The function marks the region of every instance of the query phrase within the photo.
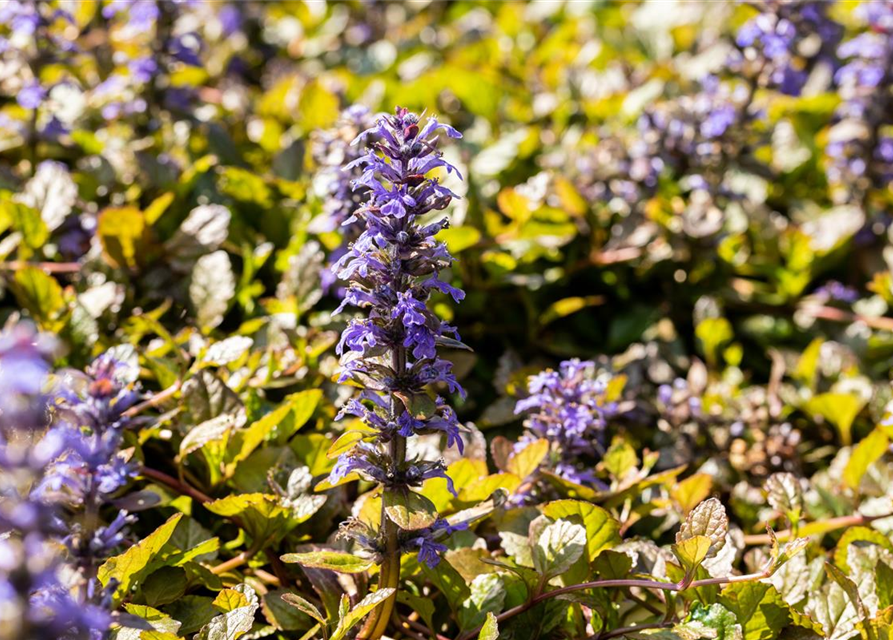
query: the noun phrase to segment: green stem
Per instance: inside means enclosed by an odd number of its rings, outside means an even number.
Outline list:
[[[251,558],[259,552],[263,546],[263,540],[257,540],[250,548],[238,554],[232,558],[217,565],[211,568],[210,572],[218,575],[229,572],[242,566],[251,560]]]
[[[394,593],[384,601],[370,614],[358,635],[356,640],[378,640],[386,631],[394,610],[400,575],[399,527],[387,516],[383,499],[381,514],[381,537],[384,548],[384,555],[380,568],[378,588],[394,588]],[[395,432],[389,444],[390,454],[391,472],[395,477],[404,465],[406,457],[406,439]],[[392,353],[392,368],[398,377],[405,371],[407,357],[405,348],[397,346]],[[391,395],[391,420],[395,423],[402,410],[401,401],[396,396]]]

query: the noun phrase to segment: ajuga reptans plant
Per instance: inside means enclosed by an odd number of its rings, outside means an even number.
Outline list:
[[[442,292],[461,302],[465,293],[442,280],[440,275],[453,261],[444,244],[433,237],[448,225],[446,218],[423,225],[421,218],[434,211],[445,209],[456,195],[427,174],[438,168],[460,175],[438,152],[439,131],[454,139],[461,134],[432,117],[422,118],[399,107],[393,116],[383,116],[354,142],[366,142],[367,152],[344,168],[363,167],[363,172],[353,185],[367,194],[363,205],[344,221],[347,226],[361,220],[365,228],[335,265],[335,275],[349,285],[339,311],[351,304],[364,310],[366,316],[349,321],[337,348],[342,357],[341,381],[361,385],[365,390],[347,402],[339,416],[356,415],[370,428],[370,435],[340,456],[328,480],[337,484],[353,472],[382,486],[381,526],[375,532],[357,522],[346,523],[344,531],[380,561],[379,588],[397,588],[401,554],[416,550],[421,561],[434,567],[444,546],[436,541],[456,528],[437,516],[432,504],[411,490],[428,479],[441,477],[453,488],[442,461],[413,459],[407,456],[407,439],[418,434],[443,432],[448,446],[464,447],[455,413],[441,396],[428,394],[431,385],[441,385],[463,397],[465,393],[454,377],[449,362],[438,357],[438,344],[460,345],[456,330],[438,318],[426,304],[432,292]],[[359,637],[378,638],[387,627],[395,597],[391,597],[368,619]],[[401,518],[399,513],[411,512],[410,518]]]

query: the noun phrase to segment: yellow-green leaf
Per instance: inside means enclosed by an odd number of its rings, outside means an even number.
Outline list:
[[[383,494],[383,505],[388,517],[402,529],[407,530],[418,530],[431,526],[437,518],[437,511],[435,505],[426,497],[407,488],[386,488]]]
[[[588,557],[590,561],[594,560],[603,550],[611,548],[621,542],[619,534],[620,524],[607,511],[596,505],[578,500],[567,499],[550,502],[541,507],[542,513],[553,519],[567,519],[572,522],[577,520],[586,528],[586,538]]]
[[[865,400],[858,396],[851,394],[830,392],[814,396],[805,404],[804,409],[807,413],[820,416],[835,426],[840,434],[842,443],[849,446],[852,441],[851,433],[853,421],[865,405]]]
[[[858,488],[864,475],[872,464],[881,458],[889,447],[889,439],[882,429],[875,429],[870,433],[854,447],[843,473],[843,478],[846,484],[854,490]]]
[[[97,233],[106,256],[111,265],[117,267],[135,268],[137,264],[137,250],[142,245],[146,226],[144,214],[134,207],[121,207],[119,208],[108,208],[99,213],[97,224]]]
[[[537,469],[545,458],[549,451],[549,442],[545,439],[539,439],[524,447],[521,451],[513,453],[507,464],[507,470],[522,479],[527,477]]]
[[[152,564],[173,534],[183,514],[179,513],[173,516],[151,534],[119,555],[109,559],[98,570],[97,577],[104,586],[114,579],[119,583],[114,595],[116,602],[124,598],[138,582],[142,580],[153,568]]]
[[[315,551],[303,553],[293,553],[282,555],[281,560],[286,563],[321,569],[325,569],[347,574],[362,573],[372,567],[375,562],[345,552],[327,551]]]

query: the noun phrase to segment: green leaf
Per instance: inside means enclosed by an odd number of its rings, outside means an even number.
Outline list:
[[[702,535],[695,535],[695,536],[682,539],[672,547],[672,551],[679,561],[685,572],[686,576],[693,576],[695,571],[708,556],[709,551],[712,545],[712,541],[709,537]]]
[[[858,489],[864,475],[872,464],[881,458],[887,450],[890,442],[888,436],[880,429],[876,429],[871,432],[853,448],[852,452],[843,472],[843,479],[847,486],[854,490]]]
[[[857,542],[867,542],[881,547],[889,551],[893,552],[893,544],[887,536],[879,531],[865,526],[855,526],[847,529],[838,541],[834,554],[834,559],[836,566],[845,571],[850,571],[847,562],[847,553],[850,545]]]
[[[881,559],[876,566],[876,588],[878,599],[878,606],[882,609],[893,606],[893,568]]]
[[[210,443],[220,443],[224,446],[237,425],[238,416],[233,414],[222,414],[217,416],[192,427],[180,443],[179,454],[180,458],[184,458],[194,452],[203,449]]]
[[[235,335],[214,343],[209,346],[201,359],[202,365],[214,366],[218,367],[227,365],[237,361],[245,356],[253,344],[253,340],[249,337]]]
[[[170,557],[171,564],[179,566],[188,561],[211,561],[215,559],[220,545],[219,540],[193,518],[184,518],[176,528],[167,546],[176,550]]]
[[[539,439],[528,444],[521,450],[512,454],[506,466],[506,470],[522,479],[526,478],[537,469],[548,454],[550,446],[549,441],[545,439]]]
[[[214,601],[208,597],[192,595],[187,595],[165,607],[166,611],[175,619],[182,623],[180,633],[187,636],[198,631],[218,614],[212,603]]]
[[[254,204],[262,208],[273,207],[272,191],[260,175],[238,167],[228,166],[220,168],[220,188],[222,192],[240,201]]]
[[[402,529],[412,531],[426,528],[434,524],[437,518],[437,511],[435,506],[430,500],[406,487],[387,487],[383,493],[383,505],[388,517]]]
[[[699,622],[708,629],[715,631],[715,640],[740,640],[743,636],[742,626],[738,623],[734,613],[717,603],[711,604],[708,608],[697,602],[693,606],[687,620]]]
[[[867,622],[860,622],[857,627],[863,637],[872,640],[891,640],[893,637],[893,607],[886,607],[888,608],[879,610],[874,618]]]
[[[718,603],[733,613],[744,632],[744,640],[771,640],[777,637],[779,633],[791,620],[786,607],[773,586],[759,582],[743,582],[727,585],[720,594]]]
[[[850,637],[856,626],[858,619],[854,605],[850,601],[842,587],[835,582],[831,581],[823,585],[821,589],[810,592],[806,610],[815,621],[820,624],[823,630],[823,638],[841,638]]]
[[[831,563],[826,561],[825,568],[827,573],[843,590],[854,606],[859,617],[866,623],[869,619],[869,613],[863,602],[857,586],[852,580],[837,567]]]
[[[111,265],[115,267],[132,269],[136,268],[138,261],[138,256],[143,250],[146,228],[144,215],[140,210],[134,207],[106,208],[99,213],[97,220],[97,235],[103,248],[104,254]]]
[[[280,540],[288,534],[297,524],[308,519],[313,514],[305,514],[300,518],[291,510],[283,506],[279,498],[272,495],[256,493],[229,496],[204,505],[210,512],[229,518],[236,517],[240,519],[245,529],[254,540]]]
[[[327,89],[321,81],[313,79],[301,91],[298,107],[299,117],[298,121],[307,133],[330,126],[337,120],[340,106],[338,97]]]
[[[303,566],[329,570],[349,574],[365,572],[374,565],[374,561],[343,552],[329,551],[315,551],[304,553],[292,553],[281,556],[281,560],[286,563],[299,564]]]
[[[147,604],[153,607],[159,607],[175,601],[184,595],[188,584],[188,580],[185,570],[180,567],[163,567],[148,576],[142,585],[141,592]]]
[[[426,393],[422,392],[415,393],[401,392],[395,392],[395,395],[401,400],[409,414],[418,419],[428,419],[435,415],[437,408],[435,401]]]
[[[219,611],[223,613],[227,613],[243,607],[249,606],[251,601],[248,594],[234,588],[220,590],[213,602],[213,606]]]
[[[481,478],[477,481],[461,488],[458,496],[455,500],[456,504],[462,507],[478,503],[489,498],[497,491],[503,490],[510,494],[514,492],[522,483],[522,479],[514,474],[508,473],[497,473]],[[452,476],[452,470],[448,468],[448,475]]]
[[[548,579],[567,571],[587,549],[586,527],[573,523],[565,519],[559,519],[543,528],[533,547],[533,557],[534,567],[538,573]]]
[[[415,595],[414,593],[404,590],[400,590],[397,594],[397,602],[407,606],[421,617],[430,630],[435,628],[434,616],[436,611],[434,600],[428,595]]]
[[[233,452],[229,457],[226,468],[226,476],[231,477],[235,472],[238,464],[246,460],[255,449],[262,444],[269,434],[290,415],[293,409],[292,404],[288,402],[267,414],[247,427],[236,432],[228,449]]]
[[[543,514],[555,520],[566,519],[572,522],[578,521],[584,525],[586,534],[586,544],[589,562],[593,561],[603,550],[611,548],[621,542],[619,534],[620,524],[605,510],[593,504],[577,500],[568,500],[552,501],[542,506],[541,510]]]
[[[688,513],[709,496],[712,487],[713,481],[712,477],[708,474],[704,473],[696,473],[677,483],[669,489],[672,499],[677,502],[684,513]]]
[[[477,576],[470,582],[470,593],[468,597],[462,604],[458,617],[460,628],[464,631],[473,629],[483,624],[486,620],[488,613],[494,613],[502,610],[506,596],[506,589],[502,577],[496,573],[485,573]]]
[[[283,438],[289,438],[306,424],[313,414],[323,397],[323,391],[320,389],[309,389],[290,395],[287,400],[292,407],[293,415],[293,419],[290,430],[286,433],[279,434]]]
[[[108,585],[110,581],[114,579],[119,583],[114,595],[115,602],[119,602],[154,568],[152,564],[172,535],[183,514],[178,513],[173,516],[151,534],[119,555],[109,559],[98,569],[97,576],[103,586]]]
[[[27,309],[36,322],[46,329],[51,329],[52,323],[63,312],[66,307],[62,288],[54,278],[36,267],[28,266],[17,271],[13,279],[12,288],[19,304]]]
[[[478,636],[478,640],[497,640],[499,637],[499,632],[496,617],[492,612],[487,612],[485,621]]]
[[[602,464],[615,479],[624,479],[628,472],[636,467],[638,459],[634,449],[629,443],[619,439],[614,441],[605,454]]]
[[[522,224],[526,222],[529,218],[531,213],[531,208],[529,200],[511,187],[506,187],[497,195],[497,203],[501,212],[513,220]]]
[[[299,434],[293,437],[289,442],[289,446],[295,454],[300,463],[308,467],[314,476],[328,474],[335,462],[327,458],[326,453],[332,443],[328,436],[317,433],[310,433],[305,435]]]
[[[605,550],[593,561],[592,565],[594,570],[600,578],[607,579],[617,579],[622,578],[628,575],[632,568],[632,558],[625,553],[609,550]]]
[[[466,226],[445,228],[436,235],[436,239],[445,243],[450,253],[454,256],[468,248],[472,247],[480,241],[482,235],[480,231],[474,227]]]
[[[175,198],[174,192],[167,192],[158,197],[154,200],[145,208],[144,213],[145,223],[150,226],[155,224],[168,208]]]
[[[583,297],[579,296],[564,298],[553,303],[539,316],[539,322],[541,326],[545,326],[557,320],[573,314],[586,308],[603,304],[605,299],[603,296],[595,295]]]
[[[38,210],[25,204],[2,198],[0,202],[0,231],[10,228],[21,233],[24,244],[33,251],[41,249],[49,239],[50,233],[46,224]]]
[[[152,631],[140,631],[139,640],[182,640],[176,633],[170,633],[154,630]],[[115,640],[119,640],[117,637]]]
[[[697,326],[695,332],[696,336],[701,343],[707,361],[710,365],[715,366],[719,364],[719,351],[722,346],[734,338],[734,334],[731,323],[727,319],[720,317],[703,319]]]
[[[425,576],[446,598],[452,611],[456,613],[460,610],[463,602],[470,597],[470,590],[468,584],[452,565],[446,557],[433,570],[423,563],[421,568]]]
[[[147,632],[156,632],[164,634],[171,634],[173,638],[177,638],[182,624],[170,616],[150,606],[128,603],[124,605],[125,613],[119,613],[116,620],[121,626],[114,635],[114,640],[141,640]]]
[[[191,425],[199,424],[223,414],[238,414],[244,411],[243,405],[238,395],[226,385],[222,379],[209,370],[204,369],[184,382],[182,394],[184,402],[188,412]]]
[[[792,373],[793,377],[809,387],[813,388],[815,383],[821,349],[825,339],[819,337],[812,340],[804,351],[799,359],[796,367]]]
[[[389,598],[395,593],[395,589],[391,588],[383,588],[369,594],[345,615],[341,617],[337,626],[331,637],[331,640],[342,640],[348,632],[377,606]]]
[[[809,543],[809,539],[804,537],[799,538],[795,538],[785,543],[784,547],[780,548],[774,532],[771,528],[767,528],[768,533],[771,541],[770,548],[770,555],[772,562],[771,570],[773,574],[788,562],[792,558],[805,549]]]
[[[243,583],[231,589],[226,589],[220,592],[214,602],[214,606],[225,611],[222,615],[215,617],[201,629],[195,640],[235,640],[250,632],[254,624],[255,614],[259,607],[257,596],[252,588]]]
[[[720,501],[714,497],[702,502],[689,513],[676,536],[676,542],[680,543],[688,539],[699,536],[704,536],[710,539],[710,546],[705,557],[715,557],[725,544],[729,524],[725,509]]]
[[[317,621],[322,625],[326,625],[326,620],[322,613],[311,603],[300,596],[290,592],[279,592],[281,600]]]
[[[276,629],[283,631],[292,631],[305,630],[312,626],[311,620],[315,620],[325,624],[318,611],[311,604],[292,593],[287,592],[281,589],[277,589],[268,592],[261,597],[261,607],[265,617]],[[298,606],[298,599],[304,603],[305,607]],[[290,596],[289,600],[285,600],[285,596]]]
[[[852,443],[852,424],[866,403],[861,397],[846,393],[829,393],[818,394],[806,402],[803,408],[806,413],[820,416],[835,426],[840,434],[842,443],[847,446]]]
[[[330,459],[336,460],[341,455],[349,451],[365,439],[370,439],[375,432],[362,428],[358,428],[349,430],[340,435],[327,451],[326,456]]]

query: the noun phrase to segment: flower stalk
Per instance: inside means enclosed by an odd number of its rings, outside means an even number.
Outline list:
[[[433,237],[449,225],[446,219],[422,225],[422,217],[446,208],[456,195],[427,174],[440,167],[459,176],[437,148],[440,130],[455,139],[462,136],[453,128],[398,108],[392,116],[383,116],[353,142],[367,142],[367,151],[344,166],[345,173],[360,168],[360,177],[353,181],[353,192],[362,194],[362,202],[342,223],[345,227],[361,223],[363,230],[334,265],[334,275],[348,285],[337,313],[349,305],[363,309],[367,316],[350,320],[338,346],[342,367],[340,380],[364,387],[362,394],[347,401],[338,417],[349,415],[362,419],[370,433],[341,454],[328,480],[332,486],[359,476],[379,484],[382,504],[378,530],[358,521],[347,521],[342,532],[356,541],[365,553],[377,559],[379,566],[379,589],[399,587],[401,557],[410,550],[418,551],[420,561],[433,568],[446,547],[437,540],[458,528],[439,518],[432,502],[411,490],[430,478],[445,478],[449,489],[454,491],[442,460],[419,460],[408,455],[407,441],[418,434],[445,434],[448,446],[463,448],[457,416],[435,389],[438,385],[464,396],[449,363],[437,356],[438,345],[463,346],[455,329],[439,319],[426,305],[433,292],[441,292],[460,302],[465,294],[439,278],[453,261],[444,244]],[[358,636],[362,640],[375,640],[385,634],[394,610],[395,594],[370,614]]]

